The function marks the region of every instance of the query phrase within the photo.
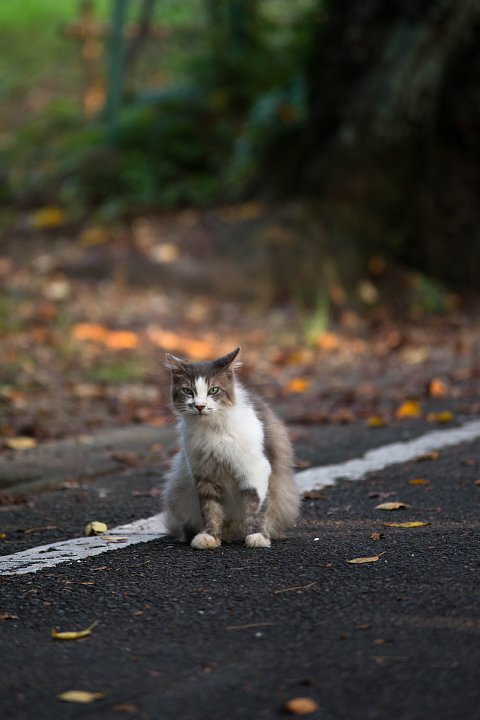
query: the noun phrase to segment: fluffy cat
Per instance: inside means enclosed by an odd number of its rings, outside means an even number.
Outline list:
[[[169,531],[183,541],[191,540],[192,548],[211,549],[219,547],[222,541],[244,540],[247,547],[269,547],[273,538],[281,537],[285,529],[294,522],[298,514],[299,498],[293,477],[293,453],[285,426],[262,400],[252,397],[236,378],[234,362],[240,348],[213,361],[189,362],[167,354],[165,363],[172,373],[172,406],[177,417],[181,448],[174,458],[166,482],[164,497],[164,508]]]

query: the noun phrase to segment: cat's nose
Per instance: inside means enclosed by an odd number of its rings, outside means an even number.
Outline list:
[[[205,407],[206,407],[206,403],[195,403],[195,407],[198,411],[201,414]]]

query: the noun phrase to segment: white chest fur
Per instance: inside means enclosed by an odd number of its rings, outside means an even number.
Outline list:
[[[239,485],[240,489],[256,489],[262,502],[266,496],[271,468],[264,452],[264,432],[263,425],[239,388],[236,404],[218,412],[204,417],[200,416],[186,417],[181,420],[180,429],[185,454],[192,472],[200,471],[207,474],[220,473],[229,476]]]

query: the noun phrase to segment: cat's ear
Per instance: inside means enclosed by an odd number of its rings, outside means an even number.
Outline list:
[[[164,362],[165,367],[169,369],[173,372],[179,372],[185,370],[186,361],[183,360],[171,354],[167,353],[165,355],[165,364]]]
[[[241,366],[241,362],[236,362],[232,367],[232,364],[235,359],[240,351],[240,347],[237,347],[236,349],[226,355],[219,358],[214,361],[214,365],[216,369],[221,370],[226,369],[231,367],[236,368]]]

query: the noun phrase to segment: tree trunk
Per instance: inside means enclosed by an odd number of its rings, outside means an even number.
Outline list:
[[[480,96],[478,90],[480,83],[480,0],[398,0],[387,3],[377,0],[353,3],[348,0],[330,0],[325,16],[320,15],[309,72],[310,104],[307,142],[311,157],[306,180],[309,189],[323,200],[339,233],[367,253],[390,251],[445,279],[459,284],[480,282],[480,206],[477,192],[480,187]]]

